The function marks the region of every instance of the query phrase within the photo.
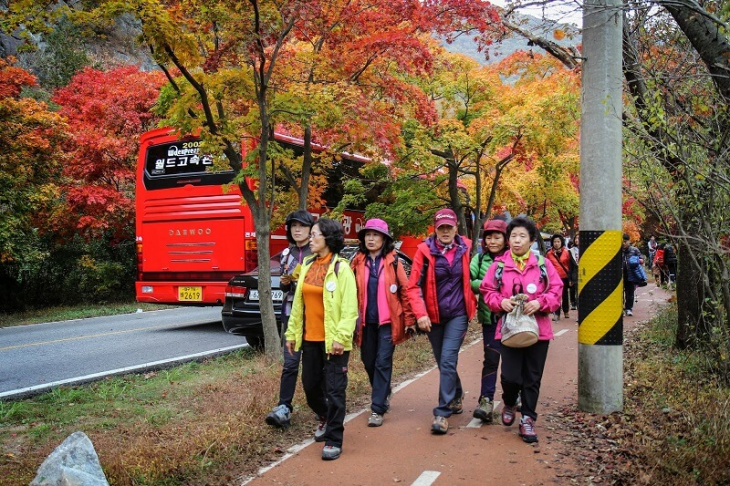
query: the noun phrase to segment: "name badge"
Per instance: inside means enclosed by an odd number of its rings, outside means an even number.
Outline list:
[[[332,292],[336,289],[336,282],[331,281],[326,284],[326,290]]]
[[[390,288],[390,292],[392,293],[396,293],[397,291],[397,285],[395,284],[391,284]]]
[[[537,291],[537,287],[536,284],[532,283],[531,283],[527,285],[527,292],[531,294],[533,294]]]

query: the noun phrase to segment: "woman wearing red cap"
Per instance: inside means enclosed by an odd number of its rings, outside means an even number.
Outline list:
[[[434,418],[431,429],[434,434],[447,434],[449,416],[463,412],[463,391],[457,369],[459,349],[465,337],[469,322],[476,312],[476,301],[472,291],[469,270],[471,241],[457,234],[457,219],[454,210],[447,208],[436,212],[434,220],[435,233],[417,247],[408,284],[408,294],[419,328],[427,333],[440,374],[438,406],[433,409]]]
[[[383,422],[383,415],[388,411],[392,372],[394,346],[403,342],[409,337],[406,329],[415,326],[415,319],[406,293],[407,287],[407,277],[403,265],[399,263],[393,240],[386,222],[381,219],[370,219],[358,233],[359,249],[351,264],[357,284],[358,301],[360,324],[355,336],[355,343],[361,347],[361,357],[372,387],[371,400],[371,414],[368,419],[368,426],[373,427],[381,426]]]
[[[500,360],[500,341],[495,339],[496,325],[499,319],[497,315],[491,312],[479,290],[481,283],[489,268],[496,258],[504,254],[507,247],[507,239],[506,235],[507,223],[500,219],[490,219],[483,224],[482,252],[473,256],[470,266],[471,287],[478,300],[478,320],[482,326],[484,353],[483,365],[481,379],[481,389],[477,408],[473,411],[473,416],[487,423],[491,423],[493,419],[493,403],[496,386],[497,372]]]

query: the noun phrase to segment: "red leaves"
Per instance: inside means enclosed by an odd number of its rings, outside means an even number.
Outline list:
[[[7,60],[0,58],[0,99],[9,98],[18,98],[23,88],[37,85],[36,78],[31,74],[21,68],[13,67],[14,57]]]
[[[124,232],[130,230],[129,222],[133,220],[132,196],[139,134],[151,128],[154,116],[151,112],[164,79],[162,73],[144,73],[133,67],[124,67],[105,72],[87,68],[73,78],[70,84],[54,93],[53,101],[61,105],[61,114],[66,117],[71,138],[65,146],[69,158],[63,173],[71,181],[65,185],[67,214],[59,215],[59,226],[71,234],[79,230],[88,237],[108,230],[121,237]]]

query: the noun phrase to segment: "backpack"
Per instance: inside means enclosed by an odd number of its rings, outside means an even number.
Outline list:
[[[655,253],[654,263],[660,266],[664,265],[664,250],[662,249],[657,249]]]
[[[546,282],[546,287],[549,286],[549,279],[547,271],[545,264],[545,260],[543,256],[539,254],[537,254],[538,265],[540,270],[540,277],[539,281],[543,281]],[[504,264],[503,260],[496,263],[498,264],[497,268],[495,272],[495,281],[497,290],[501,290],[502,283]]]

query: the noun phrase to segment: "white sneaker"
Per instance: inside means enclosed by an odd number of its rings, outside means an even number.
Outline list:
[[[633,314],[632,310],[628,309],[627,311],[626,309],[626,315],[629,316],[633,316]]]

